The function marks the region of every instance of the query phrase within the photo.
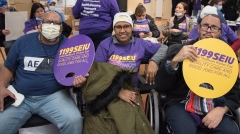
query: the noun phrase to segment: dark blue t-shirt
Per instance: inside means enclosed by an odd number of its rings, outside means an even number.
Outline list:
[[[61,35],[60,43],[57,43],[53,45],[45,45],[40,42],[38,38],[39,33],[28,34],[23,36],[16,40],[9,52],[6,60],[4,64],[7,68],[11,69],[16,71],[12,85],[18,92],[28,96],[35,96],[51,94],[60,90],[63,89],[63,86],[57,82],[54,76],[53,69],[54,59],[58,49],[67,39],[67,38]],[[45,47],[45,52],[44,50]]]

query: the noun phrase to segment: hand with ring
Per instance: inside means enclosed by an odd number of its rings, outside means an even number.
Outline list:
[[[88,76],[90,75],[88,74],[87,73],[85,77],[84,77],[80,75],[80,76],[75,77],[74,81],[73,82],[73,86],[76,87],[80,87],[85,84],[86,81]]]
[[[121,89],[121,92],[120,90],[118,97],[119,95],[119,98],[128,103],[134,107],[135,107],[135,103],[137,105],[139,105],[139,103],[137,99],[137,93],[126,89]]]

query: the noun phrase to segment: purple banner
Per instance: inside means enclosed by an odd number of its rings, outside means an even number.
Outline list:
[[[54,73],[55,77],[59,83],[66,86],[70,86],[73,85],[73,81],[75,77],[80,75],[84,76],[87,74],[91,67],[94,59],[95,53],[94,45],[92,41],[88,36],[84,35],[76,35],[69,39],[62,45],[58,51],[58,52],[54,61]]]
[[[150,0],[144,0],[144,3],[150,3],[152,1]]]

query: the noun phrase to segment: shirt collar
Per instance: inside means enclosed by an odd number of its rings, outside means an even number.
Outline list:
[[[117,43],[120,44],[115,35],[113,35],[113,41],[115,45]],[[132,36],[131,36],[129,41],[127,42],[130,43],[131,43],[135,41],[134,37]]]

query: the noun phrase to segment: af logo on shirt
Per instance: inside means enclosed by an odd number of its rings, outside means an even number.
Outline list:
[[[32,57],[25,57],[24,60],[24,70],[29,71],[45,72],[53,72],[53,69],[54,59],[49,59],[48,61],[48,58],[44,58]]]

